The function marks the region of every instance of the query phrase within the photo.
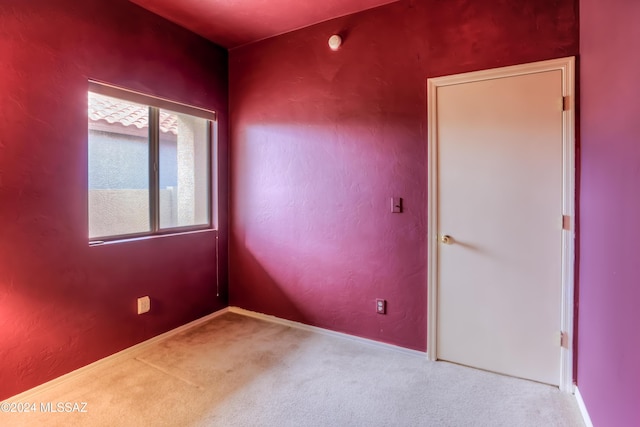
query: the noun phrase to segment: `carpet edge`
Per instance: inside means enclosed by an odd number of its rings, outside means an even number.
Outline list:
[[[229,306],[229,312],[270,322],[298,329],[349,340],[359,342],[367,345],[385,349],[409,355],[423,357],[428,359],[428,353],[399,346],[356,336],[327,329],[302,323],[280,318],[275,316],[243,309],[235,306]]]

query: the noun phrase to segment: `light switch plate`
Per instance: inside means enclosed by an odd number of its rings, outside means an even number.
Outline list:
[[[403,199],[399,197],[392,197],[391,200],[391,212],[394,213],[402,213],[403,209]]]

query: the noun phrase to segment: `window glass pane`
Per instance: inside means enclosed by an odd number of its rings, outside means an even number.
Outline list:
[[[205,119],[160,109],[159,117],[159,208],[160,228],[167,228],[200,225],[205,225],[209,223],[209,174],[208,168],[209,144],[209,121]]]
[[[89,92],[88,128],[89,210],[89,238],[150,232],[149,198],[149,110],[147,106]]]

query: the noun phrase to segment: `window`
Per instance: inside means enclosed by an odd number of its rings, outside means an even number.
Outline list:
[[[216,113],[91,82],[88,95],[88,208],[90,241],[117,239],[208,228],[212,228],[212,143]]]

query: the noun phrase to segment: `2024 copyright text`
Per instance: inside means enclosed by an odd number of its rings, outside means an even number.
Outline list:
[[[87,413],[87,402],[8,402],[0,402],[0,413]]]

